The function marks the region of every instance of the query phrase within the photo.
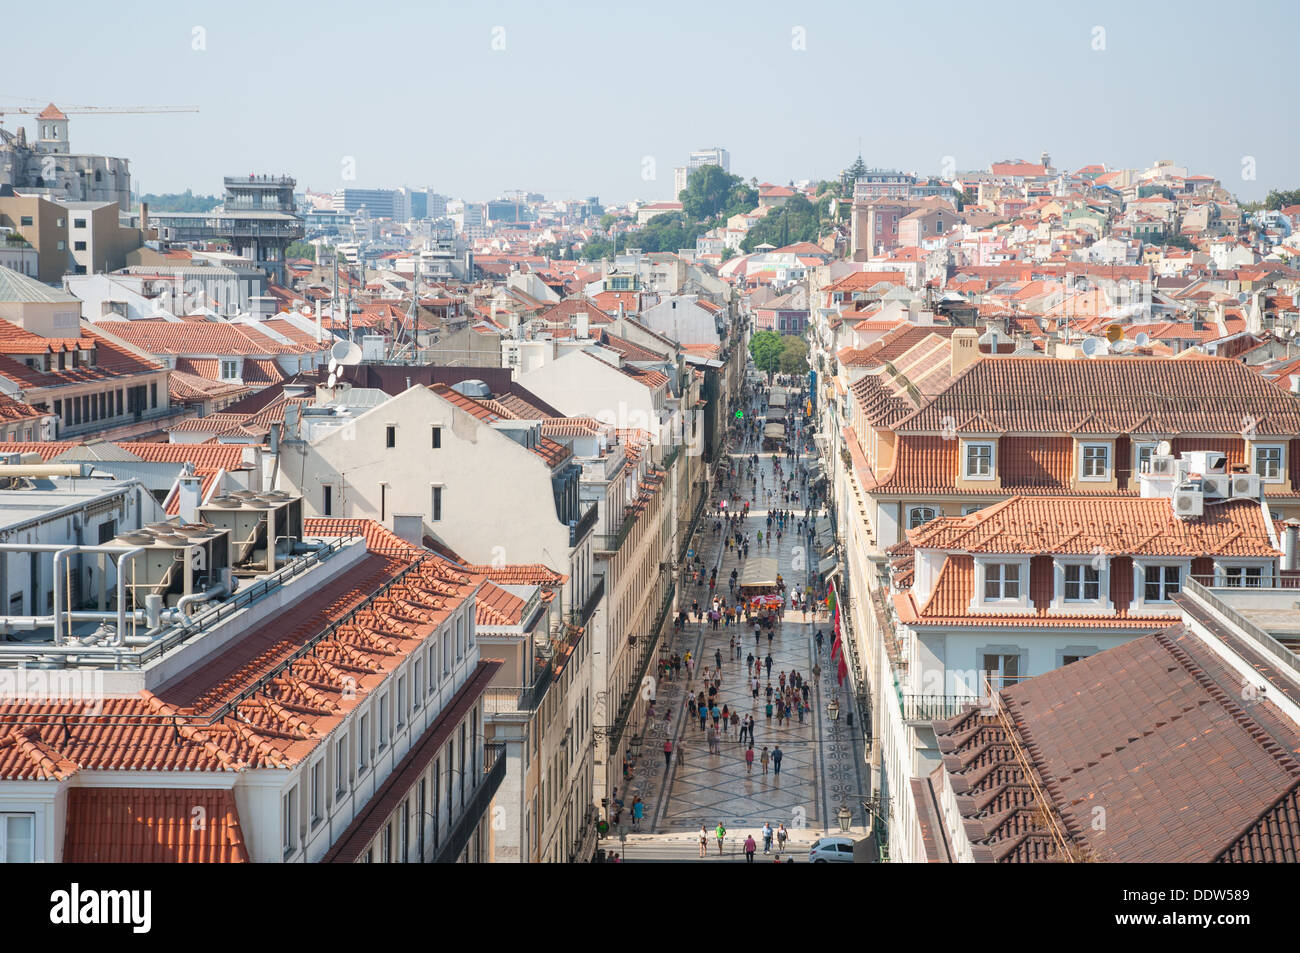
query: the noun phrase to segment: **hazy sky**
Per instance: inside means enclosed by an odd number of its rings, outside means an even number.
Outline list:
[[[1280,3],[1137,2],[1054,5],[1049,3],[669,2],[630,5],[616,2],[345,3],[229,2],[193,5],[69,0],[54,13],[39,4],[6,4],[2,22],[7,39],[0,105],[198,105],[200,114],[70,117],[73,149],[129,157],[137,190],[220,192],[223,174],[292,173],[304,189],[412,186],[481,201],[517,187],[559,198],[597,195],[605,202],[670,198],[673,170],[693,147],[724,146],[738,175],[777,182],[834,176],[861,151],[868,164],[938,174],[949,155],[958,170],[1048,151],[1059,169],[1101,161],[1112,167],[1143,167],[1162,157],[1218,177],[1243,200],[1300,184],[1300,134],[1288,92],[1300,6]],[[6,129],[26,120],[8,114]]]

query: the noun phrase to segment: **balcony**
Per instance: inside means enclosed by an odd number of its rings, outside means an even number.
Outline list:
[[[570,526],[570,549],[576,546],[591,532],[598,520],[598,506],[593,504],[583,516],[575,523]]]
[[[951,695],[908,694],[900,696],[903,718],[908,723],[923,723],[954,718],[968,707],[981,705],[982,701],[979,697],[971,695]]]
[[[468,844],[474,832],[486,814],[491,801],[503,781],[506,772],[505,743],[487,742],[484,747],[485,766],[483,776],[472,796],[463,806],[460,816],[448,834],[447,839],[432,860],[436,863],[455,863]]]
[[[577,627],[585,627],[593,616],[605,592],[605,577],[603,573],[580,608],[572,610],[572,624]]]

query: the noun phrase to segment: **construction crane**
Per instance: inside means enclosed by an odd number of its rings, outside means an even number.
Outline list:
[[[64,109],[51,103],[44,107],[30,106],[0,105],[0,123],[6,114],[37,115],[52,107],[65,115],[137,114],[162,113],[199,113],[199,106],[74,106]]]

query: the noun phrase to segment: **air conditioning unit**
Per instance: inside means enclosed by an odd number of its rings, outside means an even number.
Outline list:
[[[1202,477],[1202,490],[1204,494],[1213,498],[1228,498],[1230,491],[1230,479],[1227,475],[1215,474],[1207,474]]]
[[[1151,456],[1149,463],[1149,472],[1153,474],[1171,476],[1175,473],[1175,458],[1171,456]]]
[[[1204,512],[1204,493],[1198,489],[1180,487],[1173,493],[1172,504],[1175,515],[1181,519],[1196,518],[1202,516]]]
[[[183,596],[203,591],[220,583],[229,564],[229,534],[225,529],[204,523],[178,524],[169,521],[151,524],[119,535],[111,544],[121,546],[141,547],[144,551],[131,558],[126,587],[129,606],[138,609],[146,607],[146,598],[151,595],[161,596],[165,605],[175,606]]]
[[[1261,494],[1261,477],[1257,474],[1235,474],[1231,476],[1230,497],[1235,499],[1240,498],[1258,499]]]

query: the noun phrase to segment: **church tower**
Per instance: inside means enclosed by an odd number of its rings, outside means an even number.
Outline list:
[[[37,117],[37,137],[36,148],[39,153],[46,154],[67,155],[71,153],[68,138],[68,117],[51,102]]]

